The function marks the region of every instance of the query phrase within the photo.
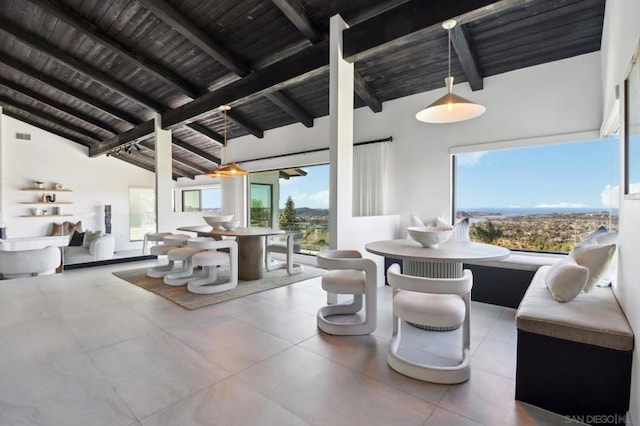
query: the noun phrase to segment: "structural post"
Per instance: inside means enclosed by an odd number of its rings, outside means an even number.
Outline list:
[[[348,26],[340,16],[336,15],[331,18],[330,23],[330,135],[329,143],[330,155],[330,218],[329,222],[330,236],[330,248],[337,249],[342,247],[340,239],[342,228],[346,228],[352,216],[353,146],[354,64],[343,60],[343,32]]]
[[[155,160],[156,218],[156,230],[163,232],[172,229],[172,202],[173,192],[172,169],[172,139],[171,130],[162,129],[161,114],[156,114],[155,119]]]

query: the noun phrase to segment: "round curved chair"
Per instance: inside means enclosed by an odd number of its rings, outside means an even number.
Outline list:
[[[158,244],[162,242],[164,237],[173,234],[170,232],[158,232],[156,233],[152,232],[148,232],[144,234],[143,245],[143,250],[142,254],[145,255],[149,253],[152,254],[149,249]]]
[[[57,247],[50,246],[45,248],[13,251],[0,251],[0,276],[5,279],[54,274],[56,270],[61,264],[61,250]]]
[[[202,266],[202,273],[194,278],[189,279],[187,288],[189,292],[200,294],[212,294],[230,290],[238,286],[238,248],[236,240],[216,240],[212,238],[204,237],[191,239],[188,244],[190,248],[194,248],[202,251],[194,255],[191,261],[194,267]],[[217,283],[218,276],[217,271],[218,267],[224,265],[230,265],[229,273],[230,277],[226,282]],[[227,249],[227,251],[218,251],[218,249]]]
[[[331,270],[322,276],[322,288],[330,293],[354,295],[351,303],[328,305],[319,309],[317,315],[317,325],[319,329],[326,333],[334,335],[363,335],[372,333],[376,329],[377,321],[377,264],[370,259],[362,258],[360,252],[353,250],[329,250],[317,253],[317,263],[322,268]],[[336,315],[352,315],[357,318],[358,322],[339,322],[329,318]],[[363,295],[365,300],[364,311],[364,319],[360,319],[356,314],[362,310],[363,304]]]
[[[399,264],[392,264],[387,271],[387,278],[393,289],[393,333],[389,346],[387,361],[390,367],[401,374],[417,379],[435,383],[452,384],[465,382],[470,376],[470,318],[469,314],[470,296],[473,279],[471,271],[465,270],[461,278],[428,278],[401,274]],[[428,326],[430,330],[448,331],[458,328],[458,324],[462,323],[461,356],[460,362],[454,366],[439,366],[421,363],[400,354],[402,320],[414,324]]]
[[[280,236],[267,237],[267,240],[265,250],[265,269],[269,271],[286,268],[288,275],[292,275],[300,273],[304,271],[304,266],[293,262],[293,254],[300,251],[300,245],[295,243],[295,239],[301,237],[303,233],[297,232],[293,232],[286,234],[286,242],[275,241]],[[286,258],[285,262],[279,261],[271,258],[272,253],[284,254]]]
[[[192,257],[202,250],[186,247],[179,247],[169,251],[168,256],[169,262],[174,262],[178,261],[182,263],[182,267],[172,269],[169,273],[164,276],[164,283],[173,286],[181,286],[187,284],[189,279],[192,277],[193,273]]]

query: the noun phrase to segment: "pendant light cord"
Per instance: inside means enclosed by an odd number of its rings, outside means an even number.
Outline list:
[[[448,75],[450,78],[451,74],[451,28],[449,28],[448,31]]]
[[[224,126],[224,138],[223,155],[222,164],[227,164],[226,160],[227,144],[227,110],[225,107],[224,112],[224,122],[223,120]]]

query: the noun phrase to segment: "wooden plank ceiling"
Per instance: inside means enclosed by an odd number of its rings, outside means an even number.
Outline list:
[[[315,118],[328,115],[328,29],[330,16],[340,13],[351,26],[344,34],[346,58],[355,63],[355,107],[366,106],[379,113],[385,101],[443,87],[447,60],[447,36],[439,23],[454,16],[461,22],[452,33],[455,54],[452,59],[452,71],[457,83],[468,81],[473,90],[482,90],[484,77],[600,50],[605,0],[517,0],[452,2],[448,0],[116,0],[0,0],[0,102],[5,114],[64,137],[89,148],[89,156],[108,155],[149,170],[154,170],[154,149],[151,120],[159,112],[166,127],[173,129],[173,176],[191,178],[215,167],[221,161],[224,125],[217,105],[230,103],[228,139],[250,134],[262,139],[263,131],[295,123],[311,127]]]

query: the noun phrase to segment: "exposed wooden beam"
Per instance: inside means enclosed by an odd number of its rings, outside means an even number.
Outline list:
[[[209,170],[199,165],[188,160],[176,158],[176,156],[172,154],[172,161],[178,164],[193,170],[196,170],[198,174],[204,173]],[[155,145],[151,142],[141,142],[136,144],[145,149],[155,152]]]
[[[483,76],[480,70],[475,53],[472,49],[468,35],[463,25],[457,25],[451,29],[451,40],[460,63],[471,88],[474,91],[483,89]]]
[[[354,90],[358,97],[375,113],[382,112],[382,104],[374,92],[367,83],[357,71],[354,71]]]
[[[187,143],[178,139],[173,138],[173,144],[179,147],[195,154],[203,158],[216,164],[221,164],[221,159]]]
[[[300,106],[281,92],[277,91],[272,93],[268,93],[264,96],[288,114],[300,122],[308,128],[313,127],[314,122],[314,118],[304,110]]]
[[[4,19],[0,21],[0,30],[42,54],[96,81],[102,85],[137,103],[142,105],[156,112],[161,112],[166,109],[159,103],[145,95],[135,90],[104,72],[84,63],[56,47],[52,45],[42,38]]]
[[[171,26],[174,30],[178,32],[197,46],[204,52],[215,59],[231,71],[240,76],[244,76],[250,74],[250,70],[248,66],[237,59],[225,48],[213,40],[211,36],[195,25],[180,13],[169,3],[163,0],[138,0],[146,8],[159,18]]]
[[[200,90],[189,83],[161,66],[150,61],[106,34],[94,24],[85,19],[72,8],[56,0],[30,0],[30,2],[47,11],[48,14],[54,16],[73,28],[77,31],[90,37],[102,44],[114,52],[132,62],[138,67],[142,69],[149,74],[171,86],[190,97],[195,98],[201,94]]]
[[[239,126],[243,128],[258,138],[263,138],[264,134],[262,130],[258,128],[253,124],[249,122],[246,118],[233,111],[227,111],[227,117],[230,121]]]
[[[324,39],[324,35],[316,26],[302,5],[296,0],[272,0],[273,2],[283,13],[310,42],[314,44]]]
[[[41,119],[45,120],[68,129],[74,132],[85,136],[99,142],[102,140],[100,136],[79,126],[75,125],[29,105],[24,104],[2,95],[0,95],[0,104],[8,105],[21,110]]]
[[[259,95],[281,89],[287,85],[305,80],[324,73],[328,68],[329,57],[327,41],[323,41],[287,58],[259,70],[248,76],[222,87],[214,92],[210,92],[191,102],[162,114],[163,125],[170,129],[209,113],[223,104],[230,104],[235,101],[254,95]]]
[[[205,136],[222,144],[225,144],[224,136],[215,131],[210,129],[207,127],[200,124],[193,122],[195,123],[190,123],[186,124],[186,126],[199,133]]]
[[[0,77],[0,85],[1,85],[15,92],[52,107],[58,110],[94,126],[102,129],[113,134],[117,134],[119,131],[108,124],[86,114],[76,110],[67,105],[63,104],[41,94],[18,84],[12,81]]]
[[[106,153],[111,150],[125,144],[135,141],[148,135],[154,132],[154,121],[153,119],[138,125],[131,129],[119,134],[108,140],[91,147],[89,153],[90,158],[98,155]]]
[[[31,119],[27,117],[24,117],[6,110],[3,110],[3,115],[5,115],[33,126],[71,141],[77,143],[86,147],[90,147],[93,145],[75,136],[61,131]]]
[[[425,32],[434,31],[436,26],[448,19],[461,17],[460,21],[464,21],[464,15],[473,12],[477,14],[478,9],[485,9],[488,14],[496,6],[492,3],[508,3],[513,4],[517,0],[503,0],[499,2],[492,0],[469,0],[465,1],[435,0],[426,1],[420,0],[414,0],[398,6],[390,10],[347,29],[343,33],[344,48],[343,53],[345,59],[352,62],[380,53],[391,48],[399,48],[422,37]],[[440,26],[436,30],[441,31]]]
[[[45,74],[4,54],[0,53],[0,62],[1,62],[19,72],[43,83],[55,89],[94,107],[95,108],[123,121],[136,125],[143,122],[134,116],[129,114],[114,107],[75,88]]]

